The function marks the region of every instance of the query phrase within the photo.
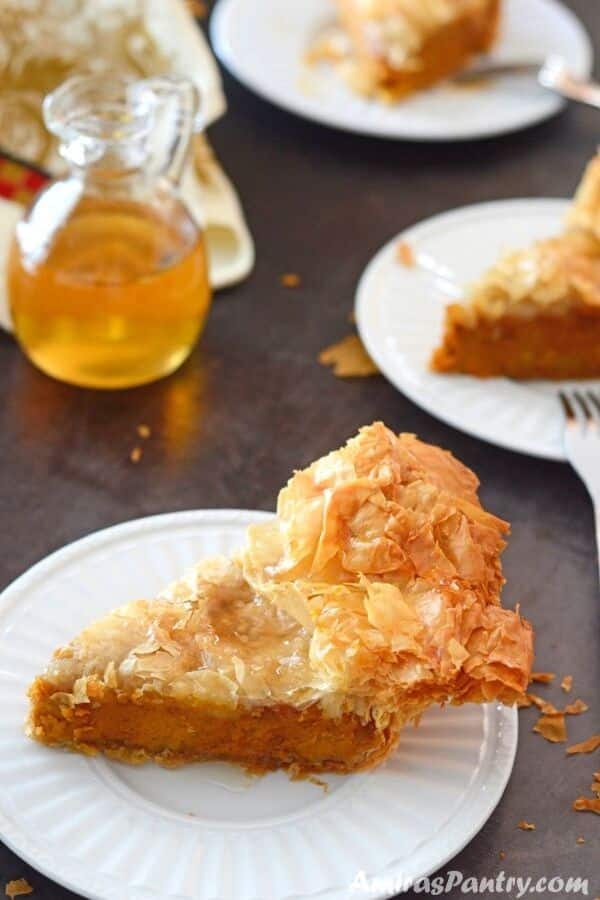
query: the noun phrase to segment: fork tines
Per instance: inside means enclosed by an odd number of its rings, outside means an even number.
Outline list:
[[[600,427],[600,395],[590,390],[585,391],[575,390],[560,390],[559,395],[568,424],[569,423],[575,423],[593,425]]]

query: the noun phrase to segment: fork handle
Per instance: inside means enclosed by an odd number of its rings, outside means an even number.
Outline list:
[[[565,98],[579,102],[596,108],[600,108],[600,84],[592,81],[587,81],[576,77],[566,72],[562,72],[559,76],[551,78],[545,78],[542,70],[539,77],[540,81],[544,86],[553,90]]]
[[[596,540],[597,554],[597,558],[599,569],[599,578],[600,576],[600,506],[593,497],[593,505],[595,525]]]

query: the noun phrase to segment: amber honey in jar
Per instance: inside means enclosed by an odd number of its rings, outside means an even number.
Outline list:
[[[201,333],[211,301],[203,234],[180,198],[177,186],[195,115],[195,92],[189,84],[161,79],[138,82],[119,80],[103,82],[87,77],[72,79],[47,98],[44,109],[48,127],[60,136],[62,153],[70,167],[67,177],[50,183],[18,226],[9,256],[8,282],[11,310],[16,336],[29,359],[47,374],[76,385],[104,388],[124,388],[148,382],[173,372],[188,356]],[[152,136],[170,102],[170,122],[176,133],[170,137],[164,165]]]

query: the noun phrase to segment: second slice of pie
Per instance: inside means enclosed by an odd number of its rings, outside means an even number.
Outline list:
[[[538,242],[529,248],[507,253],[471,288],[464,303],[451,305],[447,308],[442,343],[432,356],[431,367],[436,372],[469,374],[479,376],[507,376],[519,379],[568,379],[600,377],[600,155],[588,165],[568,216],[564,232],[559,236]]]
[[[290,768],[304,772],[350,772],[377,764],[393,750],[406,723],[415,722],[431,703],[515,702],[528,685],[532,656],[532,632],[517,613],[500,607],[502,576],[499,559],[508,525],[483,509],[477,497],[477,477],[448,453],[376,423],[360,431],[347,445],[295,474],[280,494],[276,518],[249,528],[245,545],[237,557],[203,562],[154,600],[137,600],[91,625],[55,656],[30,690],[29,736],[45,744],[137,762],[152,759],[167,765],[214,758],[236,762],[252,769]]]
[[[474,55],[487,52],[497,37],[501,0],[336,0],[341,20],[351,38],[355,59],[350,80],[351,84],[362,93],[379,95],[383,100],[392,101],[428,87],[448,77],[468,64]]]

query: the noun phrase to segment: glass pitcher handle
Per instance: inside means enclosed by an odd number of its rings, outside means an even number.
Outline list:
[[[188,80],[164,77],[157,77],[143,81],[144,87],[151,89],[158,99],[164,113],[168,114],[169,103],[171,103],[171,130],[163,159],[159,167],[160,173],[176,184],[181,180],[193,133],[202,130],[199,117],[200,99],[199,91],[194,83]],[[160,110],[158,119],[160,123]]]

